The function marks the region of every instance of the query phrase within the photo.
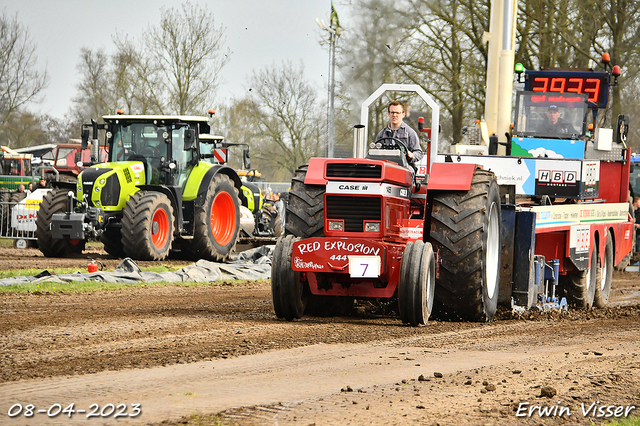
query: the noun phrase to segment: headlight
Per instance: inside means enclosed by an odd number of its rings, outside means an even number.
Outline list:
[[[378,222],[365,222],[364,227],[365,225],[365,232],[378,232],[380,223]]]
[[[375,144],[375,145],[377,149],[381,149],[382,147],[382,143],[379,142]]]
[[[343,231],[343,221],[329,221],[329,230],[334,231]]]

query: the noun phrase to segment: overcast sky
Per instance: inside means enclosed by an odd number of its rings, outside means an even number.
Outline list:
[[[44,92],[45,99],[42,104],[28,106],[31,111],[49,114],[57,118],[63,118],[71,106],[71,99],[76,93],[75,84],[78,78],[77,67],[81,47],[103,48],[110,53],[114,51],[112,36],[119,32],[136,39],[150,24],[156,26],[160,21],[160,8],[181,7],[182,0],[112,0],[108,1],[80,0],[0,0],[0,7],[11,16],[17,14],[19,22],[26,26],[37,48],[39,68],[46,68],[50,78],[48,87]],[[319,40],[327,35],[315,24],[315,17],[329,22],[331,0],[207,0],[192,0],[191,4],[199,4],[213,13],[216,26],[225,25],[226,45],[232,52],[230,60],[223,69],[219,97],[226,98],[243,96],[247,79],[253,71],[275,64],[280,65],[283,60],[302,61],[309,80],[318,87],[319,93],[326,97],[325,91],[328,68],[328,49],[319,45]],[[335,5],[343,25],[347,10],[341,11],[338,0]]]

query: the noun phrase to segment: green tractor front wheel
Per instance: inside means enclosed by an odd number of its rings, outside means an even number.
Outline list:
[[[174,212],[169,198],[162,193],[141,191],[132,195],[123,211],[122,225],[121,230],[124,253],[131,258],[138,260],[164,260],[169,254],[173,240],[174,228]]]
[[[47,257],[70,257],[81,254],[85,247],[85,241],[81,240],[58,239],[54,239],[50,227],[51,222],[54,214],[65,213],[67,209],[68,199],[68,191],[64,190],[54,190],[46,194],[43,199],[37,214],[36,225],[36,235],[38,248]]]

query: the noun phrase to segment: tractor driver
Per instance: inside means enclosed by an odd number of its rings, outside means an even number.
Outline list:
[[[404,122],[405,112],[404,103],[393,99],[388,105],[388,110],[389,122],[385,128],[376,136],[376,142],[385,138],[396,138],[404,142],[407,148],[406,155],[411,168],[413,178],[417,169],[416,164],[422,159],[424,154],[420,145],[417,133]]]
[[[546,114],[547,118],[544,123],[542,128],[542,132],[546,135],[552,136],[555,135],[572,135],[577,133],[574,128],[572,124],[565,120],[560,117],[560,111],[556,105],[550,105]]]

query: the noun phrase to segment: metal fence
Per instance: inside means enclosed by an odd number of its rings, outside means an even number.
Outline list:
[[[36,240],[35,234],[37,213],[40,205],[40,201],[34,202],[29,202],[22,203],[8,202],[0,202],[0,238],[5,238],[31,240]]]

